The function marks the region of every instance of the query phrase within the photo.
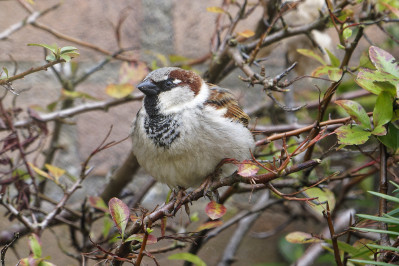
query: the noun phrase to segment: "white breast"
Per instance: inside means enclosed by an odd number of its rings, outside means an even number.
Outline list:
[[[146,136],[144,128],[144,117],[145,113],[141,111],[138,116],[132,133],[133,145],[133,151],[137,157],[138,161],[142,167],[157,180],[170,186],[193,187],[200,185],[207,176],[213,172],[220,161],[226,158],[233,158],[239,160],[250,159],[250,151],[254,146],[254,140],[249,130],[239,123],[229,121],[225,118],[219,115],[215,115],[215,111],[210,107],[205,107],[202,111],[198,109],[192,109],[186,110],[181,114],[180,131],[180,135],[172,144],[169,148],[160,147],[154,144],[153,141]],[[233,173],[237,168],[227,165],[222,168],[222,176],[227,176]]]

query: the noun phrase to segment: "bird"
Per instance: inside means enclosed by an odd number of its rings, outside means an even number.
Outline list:
[[[144,95],[142,108],[138,112],[131,128],[132,149],[140,165],[152,176],[158,181],[166,184],[171,188],[194,188],[200,186],[209,177],[215,178],[213,174],[221,161],[228,159],[239,161],[250,159],[255,145],[253,136],[248,127],[249,117],[240,107],[233,94],[227,89],[206,82],[195,72],[175,67],[163,67],[150,72],[137,87]],[[237,166],[233,164],[224,164],[220,168],[216,178],[224,178],[231,175],[237,170]]]

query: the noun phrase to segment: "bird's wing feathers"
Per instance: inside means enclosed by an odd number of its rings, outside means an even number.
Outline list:
[[[234,96],[229,90],[222,88],[212,84],[208,84],[210,90],[210,94],[209,98],[205,104],[213,107],[216,109],[221,109],[226,108],[226,112],[224,116],[242,124],[247,127],[249,122],[249,116],[242,110]]]

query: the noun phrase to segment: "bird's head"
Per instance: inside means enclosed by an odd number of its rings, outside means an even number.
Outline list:
[[[207,85],[204,82],[201,77],[192,71],[185,70],[174,67],[166,67],[155,70],[148,74],[144,80],[138,85],[138,89],[145,94],[145,98],[144,102],[151,102],[156,105],[157,109],[164,114],[178,112],[186,108],[197,105],[205,101],[208,95]]]

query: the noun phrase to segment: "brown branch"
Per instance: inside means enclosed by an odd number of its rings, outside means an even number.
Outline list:
[[[47,32],[59,39],[60,39],[85,47],[103,54],[108,56],[112,56],[114,53],[98,46],[78,39],[69,36],[57,31],[54,29],[42,23],[38,22],[34,22],[30,24],[37,28]],[[130,57],[125,57],[121,55],[116,55],[115,58],[131,62],[136,62],[137,60]]]
[[[323,215],[326,219],[327,221],[331,239],[333,247],[335,260],[338,266],[343,266],[343,264],[341,260],[340,254],[338,246],[337,237],[335,233],[335,231],[330,211],[328,202],[326,202],[326,210],[323,211]]]
[[[276,134],[273,135],[264,139],[260,140],[256,142],[256,146],[264,145],[273,141],[284,138],[284,137],[297,136],[308,131],[312,130],[314,127],[314,125],[309,125],[296,129],[287,132]],[[344,118],[329,120],[322,122],[319,125],[320,129],[322,127],[334,125],[345,124],[351,121],[351,117],[347,117],[345,118]],[[368,116],[372,116],[373,114],[374,113],[370,112],[369,111]],[[269,130],[261,132],[262,133],[269,132]]]
[[[327,90],[321,102],[320,101],[318,116],[316,120],[315,125],[309,135],[309,138],[312,139],[317,136],[320,131],[320,124],[323,119],[328,106],[330,103],[339,85],[341,84],[344,73],[343,73],[340,79],[332,84]],[[345,52],[344,57],[339,68],[345,71],[348,65],[349,61],[363,34],[364,27],[359,27],[357,34],[353,42],[349,46],[345,48]],[[314,148],[314,145],[306,151],[304,158],[305,161],[311,159]]]
[[[221,187],[234,185],[236,183],[240,182],[249,184],[253,184],[266,183],[272,180],[277,178],[286,176],[292,173],[300,171],[309,168],[314,167],[322,162],[317,159],[314,160],[310,160],[306,162],[295,165],[291,167],[286,167],[286,169],[282,170],[280,174],[274,173],[269,173],[245,178],[240,176],[236,174],[228,178],[221,179],[214,182],[209,186],[209,191],[213,191]],[[126,231],[126,235],[129,235],[137,233],[142,229],[142,224],[154,223],[154,222],[163,218],[164,217],[169,217],[172,213],[176,213],[177,210],[175,208],[176,198],[172,198],[169,203],[166,203],[158,208],[143,219],[143,223],[136,223],[132,225],[133,226]],[[179,201],[179,206],[183,206],[184,204],[189,203],[203,197],[205,191],[201,190],[196,190],[191,193],[189,197],[184,198],[183,200]],[[116,250],[115,254],[120,257],[124,257],[129,253],[128,243],[122,243]],[[120,265],[118,261],[114,261],[114,265]]]
[[[32,68],[26,71],[16,75],[8,78],[0,79],[0,85],[5,85],[9,84],[13,81],[16,80],[21,79],[28,75],[36,72],[45,70],[45,72],[48,68],[57,64],[65,62],[65,60],[63,59],[59,59],[54,61],[53,61],[46,64],[42,66],[34,68]]]
[[[56,9],[61,6],[61,3],[58,3],[42,11],[40,11],[32,12],[31,14],[21,21],[12,25],[0,33],[0,40],[3,40],[7,38],[12,34],[21,29],[27,25],[34,23],[37,19],[51,11]]]
[[[129,96],[124,98],[118,99],[114,99],[103,101],[89,103],[85,103],[71,108],[61,110],[46,114],[42,114],[37,117],[31,117],[30,119],[17,121],[13,124],[17,128],[25,127],[35,122],[35,121],[42,122],[46,122],[53,121],[58,119],[71,117],[75,115],[92,111],[96,110],[100,110],[107,111],[111,107],[117,106],[121,104],[127,103],[133,101],[137,101],[142,99],[142,96]],[[7,130],[8,128],[0,128],[0,132],[2,130]]]

